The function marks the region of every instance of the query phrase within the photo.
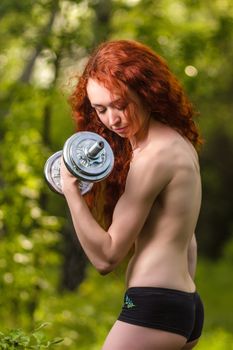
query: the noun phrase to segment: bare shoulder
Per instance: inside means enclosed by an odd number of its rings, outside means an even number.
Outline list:
[[[172,158],[169,149],[168,145],[157,142],[151,141],[144,149],[140,151],[135,153],[131,162],[129,171],[126,183],[126,192],[136,188],[138,193],[142,192],[144,195],[148,194],[153,196],[158,194],[169,182],[172,179],[173,175]]]
[[[147,179],[154,182],[159,181],[165,184],[169,182],[176,175],[179,170],[189,169],[189,171],[199,172],[199,162],[197,153],[194,147],[189,140],[186,139],[174,130],[165,126],[161,128],[159,133],[152,133],[150,141],[144,149],[135,153],[131,163],[129,174],[129,178],[134,177],[144,181]]]
[[[193,184],[199,181],[200,174],[198,156],[196,151],[191,142],[178,133],[177,131],[163,124],[154,123],[151,127],[146,143],[143,148],[135,150],[126,182],[126,191],[132,191],[136,188],[139,196],[141,192],[143,198],[147,194],[150,196],[156,196],[166,188],[177,188],[181,185],[182,191],[187,187],[193,186]]]
[[[151,156],[156,158],[162,165],[162,161],[166,163],[173,171],[178,168],[184,166],[193,167],[199,170],[199,161],[197,152],[191,142],[186,138],[180,134],[175,130],[165,125],[161,127],[161,132],[155,137],[151,143]]]
[[[197,157],[196,152],[194,148],[189,141],[184,139],[180,134],[174,130],[164,125],[158,133],[152,133],[149,141],[147,145],[141,150],[136,150],[133,157],[130,168],[140,170],[140,168],[150,170],[151,172],[161,170],[165,170],[169,172],[172,168],[176,159],[180,156],[184,157],[186,153],[187,159],[191,156]]]

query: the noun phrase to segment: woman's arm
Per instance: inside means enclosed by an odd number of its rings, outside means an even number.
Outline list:
[[[145,222],[151,208],[156,197],[164,187],[170,180],[168,168],[168,163],[161,156],[152,163],[150,157],[145,159],[143,158],[131,165],[128,175],[124,192],[117,203],[113,215],[112,223],[107,232],[96,222],[79,191],[77,184],[77,180],[71,175],[62,163],[61,170],[62,186],[64,195],[68,204],[76,233],[81,244],[86,254],[91,262],[101,274],[105,274],[113,270],[122,260],[126,255],[140,232]]]

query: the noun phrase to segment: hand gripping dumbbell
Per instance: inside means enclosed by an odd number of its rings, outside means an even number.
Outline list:
[[[79,179],[79,187],[82,195],[90,191],[94,183],[103,180],[109,175],[113,168],[114,162],[114,157],[113,152],[108,142],[102,137],[95,133],[82,131],[84,132],[79,132],[71,136],[65,143],[62,151],[58,151],[48,158],[45,164],[44,169],[45,178],[50,188],[56,193],[63,194],[61,185],[60,176],[61,157],[62,157],[67,168],[70,172],[72,174]]]

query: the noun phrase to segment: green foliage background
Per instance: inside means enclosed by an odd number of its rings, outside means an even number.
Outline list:
[[[0,233],[0,332],[4,333],[9,329],[21,328],[30,333],[40,324],[48,322],[45,332],[49,338],[64,338],[56,347],[60,349],[100,349],[104,339],[120,310],[124,291],[123,269],[101,278],[88,264],[74,236],[63,198],[52,193],[46,185],[43,176],[43,168],[45,161],[51,153],[61,148],[66,138],[75,132],[67,99],[77,76],[90,52],[102,40],[123,38],[139,40],[149,45],[165,58],[184,86],[200,115],[197,119],[205,141],[200,157],[203,182],[203,204],[197,231],[200,257],[197,272],[196,282],[205,304],[206,321],[203,336],[196,349],[229,350],[233,348],[233,297],[232,267],[233,259],[233,206],[232,181],[233,125],[232,121],[233,93],[233,3],[229,0],[67,0],[25,0],[21,2],[14,0],[2,0],[0,6]],[[67,260],[70,253],[72,249],[73,262]]]

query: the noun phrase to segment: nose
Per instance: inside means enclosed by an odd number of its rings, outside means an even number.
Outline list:
[[[120,113],[119,115],[119,110],[115,109],[110,109],[109,112],[108,116],[109,124],[110,127],[118,126],[120,124],[121,120]]]

